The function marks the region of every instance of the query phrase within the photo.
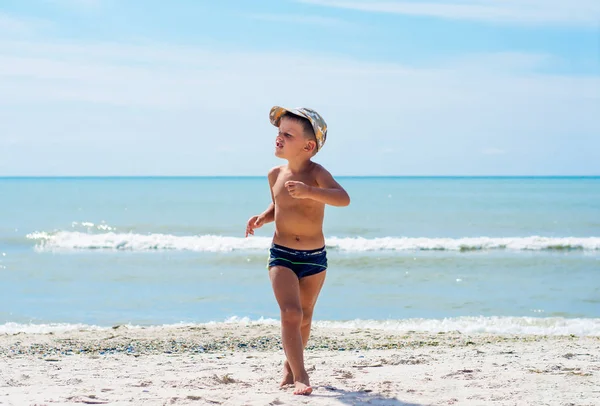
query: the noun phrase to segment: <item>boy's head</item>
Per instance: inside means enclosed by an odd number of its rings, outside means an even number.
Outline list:
[[[309,152],[311,156],[317,153],[323,146],[325,142],[327,133],[327,126],[324,120],[316,111],[306,108],[300,108],[292,109],[276,106],[270,110],[270,122],[280,129],[280,135],[283,138],[278,142],[276,151],[282,151],[286,142],[297,147],[304,143],[303,149]]]

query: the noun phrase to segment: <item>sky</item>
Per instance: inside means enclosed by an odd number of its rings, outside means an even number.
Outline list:
[[[327,144],[314,158],[336,176],[378,176],[600,175],[600,0],[403,0],[397,1],[327,0],[1,0],[0,5],[0,176],[264,176],[272,166],[286,163],[274,156],[275,130],[267,116],[272,105],[311,107],[321,113],[328,125]]]

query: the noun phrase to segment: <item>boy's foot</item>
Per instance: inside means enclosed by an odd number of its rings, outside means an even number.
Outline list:
[[[294,382],[295,386],[294,395],[309,395],[311,394],[313,390],[309,382],[309,378],[307,374],[305,374],[304,379],[299,379]]]
[[[283,379],[279,387],[283,387],[289,385],[294,384],[293,375],[293,374],[289,365],[288,361],[286,360],[284,364],[283,377]]]

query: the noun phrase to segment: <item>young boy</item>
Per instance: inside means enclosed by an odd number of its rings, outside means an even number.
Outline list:
[[[310,159],[324,146],[327,134],[327,125],[319,113],[307,108],[291,109],[275,106],[270,110],[270,122],[279,129],[275,142],[275,156],[287,160],[287,165],[272,168],[268,173],[272,202],[262,214],[251,217],[247,223],[246,236],[254,234],[254,230],[269,222],[275,221],[275,230],[268,263],[269,274],[274,294],[280,308],[282,341],[286,357],[281,385],[295,384],[294,394],[309,395],[312,391],[304,364],[303,351],[309,339],[313,310],[325,279],[327,264],[324,235],[322,230],[325,205],[346,206],[351,202],[349,196],[326,169]]]

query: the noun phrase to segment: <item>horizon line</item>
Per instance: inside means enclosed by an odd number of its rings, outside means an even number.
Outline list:
[[[266,175],[12,175],[6,176],[0,175],[0,179],[190,179],[249,178],[266,178]],[[336,175],[335,178],[434,178],[489,178],[548,178],[600,178],[600,175]]]

